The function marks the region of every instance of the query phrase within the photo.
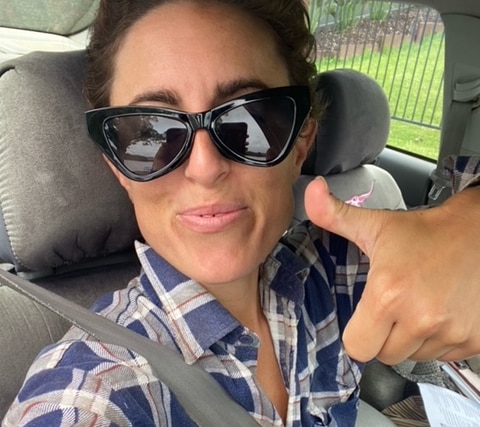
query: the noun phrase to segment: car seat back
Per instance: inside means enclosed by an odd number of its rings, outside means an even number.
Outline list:
[[[138,265],[132,250],[132,241],[140,237],[130,202],[112,174],[107,170],[99,152],[87,137],[84,112],[87,108],[82,92],[85,67],[84,51],[64,53],[34,53],[0,64],[0,259],[4,269],[8,269],[85,306],[89,305],[101,295],[123,286],[138,273]],[[4,286],[0,286],[0,359],[2,363],[0,402],[0,418],[16,394],[28,367],[41,348],[59,339],[68,327],[67,323],[52,313]]]
[[[316,176],[324,176],[328,183],[330,191],[337,197],[353,205],[369,208],[405,209],[405,204],[400,190],[393,178],[387,171],[375,165],[377,157],[385,147],[388,139],[390,120],[388,100],[383,90],[375,80],[365,74],[349,69],[338,69],[319,73],[317,80],[317,92],[320,102],[328,105],[326,112],[320,121],[315,143],[303,166],[302,173],[295,185],[295,211],[292,225],[306,219],[303,199],[305,187]]]

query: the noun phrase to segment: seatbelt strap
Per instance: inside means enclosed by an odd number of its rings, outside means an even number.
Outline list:
[[[443,168],[443,160],[450,155],[460,154],[461,148],[464,140],[467,127],[471,118],[471,113],[473,109],[477,107],[480,95],[480,78],[469,82],[455,84],[452,103],[442,126],[442,135],[439,154],[436,169],[432,172],[431,177],[433,184],[428,196],[430,203],[437,203],[451,194],[445,195],[445,190],[451,187],[451,181],[445,176]]]
[[[211,375],[196,365],[189,365],[176,353],[135,332],[113,322],[71,301],[11,273],[0,270],[0,282],[26,296],[60,316],[99,340],[103,342],[120,346],[134,351],[146,358],[159,379],[173,392],[182,406],[194,422],[201,427],[258,427],[259,425],[247,411],[233,400]]]

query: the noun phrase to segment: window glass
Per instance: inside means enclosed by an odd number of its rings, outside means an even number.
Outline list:
[[[317,61],[319,72],[337,68],[353,68],[374,78],[384,89],[389,101],[392,120],[388,146],[436,160],[438,153],[443,96],[444,58],[444,34],[442,21],[438,12],[423,6],[385,1],[345,0],[309,0],[309,11],[318,46]]]

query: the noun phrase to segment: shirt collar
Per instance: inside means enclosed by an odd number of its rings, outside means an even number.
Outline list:
[[[201,285],[187,277],[177,270],[147,245],[137,242],[136,249],[143,270],[140,278],[140,282],[146,295],[153,303],[161,308],[169,319],[171,326],[171,332],[186,362],[192,364],[213,344],[240,326],[239,322]]]
[[[270,284],[270,288],[280,296],[292,301],[298,306],[303,305],[305,295],[304,288],[304,284],[308,276],[310,269],[306,262],[297,255],[280,241],[264,263],[262,271],[262,275]]]
[[[152,302],[163,310],[171,322],[171,332],[186,362],[192,365],[212,345],[237,329],[244,329],[239,322],[217,301],[213,295],[197,282],[187,277],[177,270],[147,245],[136,242],[137,254],[143,269],[140,279],[141,286],[146,295]],[[309,271],[304,262],[289,249],[279,242],[265,262],[262,268],[262,276],[278,296],[291,300],[297,305],[303,304],[304,290],[303,284]],[[236,334],[241,333],[237,330]]]

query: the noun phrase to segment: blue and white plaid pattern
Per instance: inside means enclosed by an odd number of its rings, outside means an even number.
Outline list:
[[[260,281],[262,306],[268,319],[279,363],[289,395],[287,426],[345,426],[354,425],[358,400],[358,384],[361,367],[347,357],[342,347],[341,334],[364,287],[369,262],[354,245],[339,237],[320,230],[306,222],[289,231],[262,266]],[[62,341],[44,350],[30,369],[24,384],[2,425],[15,427],[22,426],[194,426],[173,395],[152,373],[147,360],[127,349],[99,342],[73,327]],[[125,289],[104,297],[92,308],[108,318],[177,351],[188,364],[197,363],[210,373],[262,426],[282,426],[282,420],[255,380],[258,338],[234,319],[203,287],[176,271],[146,245],[137,244],[137,251],[143,270]],[[446,170],[453,182],[454,192],[479,184],[479,158],[453,157],[446,161]]]
[[[342,331],[364,286],[369,263],[357,247],[308,223],[304,223],[291,230],[276,247],[261,269],[260,288],[263,308],[269,322],[276,352],[289,396],[287,426],[339,425],[343,426],[354,425],[358,400],[358,386],[360,367],[345,354],[340,339]],[[194,426],[170,390],[154,376],[146,359],[127,349],[99,342],[73,327],[60,342],[44,350],[29,371],[26,382],[4,421],[5,426],[181,426]],[[137,252],[143,268],[140,276],[131,281],[128,287],[100,299],[92,309],[102,315],[176,351],[190,364],[197,363],[207,371],[263,426],[283,426],[281,418],[254,378],[259,342],[257,336],[241,325],[201,286],[178,272],[146,245],[137,243]]]

